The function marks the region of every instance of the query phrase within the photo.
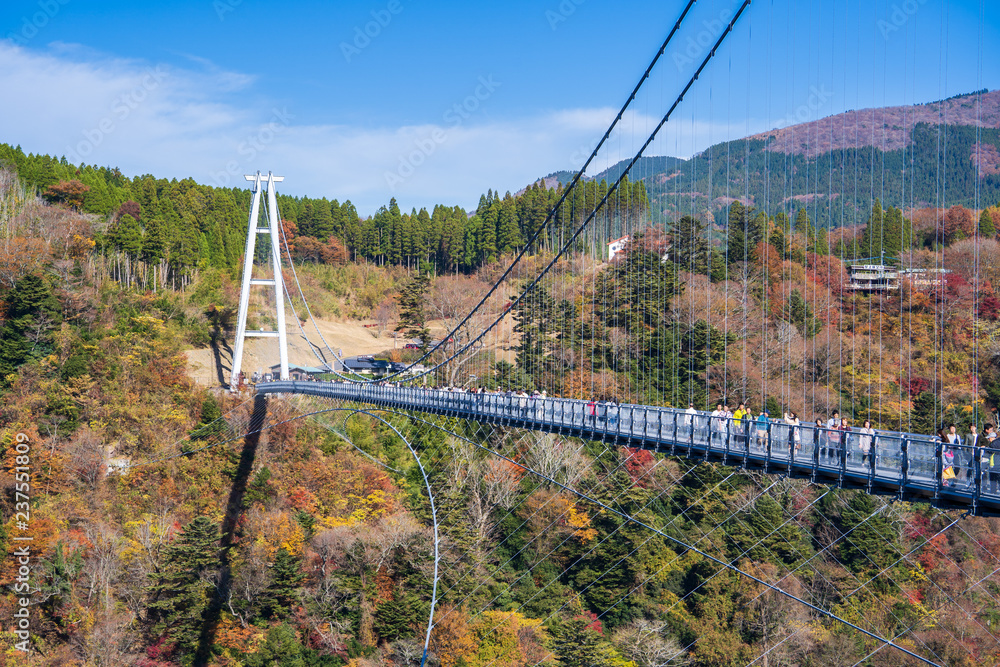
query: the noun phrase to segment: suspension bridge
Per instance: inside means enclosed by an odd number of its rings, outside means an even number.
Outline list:
[[[883,498],[855,529],[890,511],[897,499],[937,508],[940,527],[931,538],[962,530],[966,516],[1000,517],[1000,453],[984,435],[972,441],[909,431],[915,334],[876,326],[894,317],[905,328],[920,308],[936,309],[928,339],[933,353],[931,391],[943,392],[946,350],[955,314],[948,280],[932,278],[948,272],[939,256],[920,256],[929,294],[891,285],[882,266],[877,283],[849,286],[831,261],[833,241],[822,251],[816,228],[832,231],[845,223],[844,210],[831,205],[800,217],[801,229],[784,224],[797,195],[788,184],[794,169],[763,152],[762,174],[753,174],[750,155],[709,155],[713,174],[726,178],[723,214],[709,225],[657,225],[651,209],[687,200],[691,219],[712,214],[696,188],[697,174],[671,173],[677,191],[656,196],[630,187],[643,180],[644,154],[664,150],[661,133],[698,86],[726,86],[728,79],[710,67],[750,9],[746,0],[719,26],[690,71],[661,77],[660,88],[643,99],[660,59],[676,44],[695,3],[688,1],[646,70],[583,165],[566,181],[555,207],[516,244],[517,249],[484,290],[465,295],[460,312],[449,313],[441,345],[423,348],[400,369],[376,380],[352,374],[315,324],[280,223],[274,174],[250,174],[253,192],[230,386],[239,391],[249,337],[277,345],[254,355],[263,367],[275,364],[274,381],[256,383],[255,417],[229,432],[268,430],[267,396],[291,402],[299,419],[341,414],[343,423],[328,426],[348,440],[346,424],[353,415],[369,415],[391,426],[420,466],[435,529],[434,586],[422,660],[429,654],[436,601],[456,587],[439,592],[437,519],[432,478],[399,421],[442,431],[455,445],[479,448],[489,460],[511,464],[506,474],[529,474],[609,513],[667,540],[678,553],[694,552],[719,568],[684,599],[724,572],[737,574],[760,587],[752,602],[767,594],[782,597],[831,622],[854,631],[866,642],[861,665],[888,647],[912,662],[948,664],[943,651],[895,608],[880,609],[895,622],[892,630],[795,593],[790,581],[812,558],[853,542],[851,530],[839,534],[813,556],[778,578],[753,572],[740,559],[712,553],[711,529],[698,542],[683,542],[670,530],[711,492],[654,526],[641,508],[624,510],[627,484],[611,500],[594,497],[573,478],[545,466],[530,449],[540,434],[626,453],[603,471],[612,480],[642,449],[659,455],[653,468],[683,460],[681,479],[699,477],[702,463],[719,464],[724,483],[735,475],[758,475],[753,497],[730,513],[723,523],[735,522],[789,478],[820,490],[807,507],[786,512],[738,555],[745,557],[836,488]],[[997,558],[988,577],[969,583],[981,601],[979,611],[965,608],[935,583],[942,598],[987,636],[1000,642],[980,612],[996,608],[997,592],[988,583],[1000,568]],[[793,417],[756,419],[708,412],[715,400],[756,402],[760,415],[769,396]],[[314,356],[329,381],[289,380],[289,343]],[[789,236],[799,232],[813,244],[803,263],[809,276],[804,294],[793,288],[795,247],[774,231]],[[857,593],[894,567],[915,562],[912,551],[883,562],[863,553],[878,574],[864,581],[855,574]],[[865,247],[889,248],[887,219],[871,213]],[[791,409],[825,417],[834,410],[853,416],[852,430],[798,419]],[[870,198],[902,207],[914,203],[912,191],[888,192],[870,182]],[[820,383],[836,349],[842,395],[833,399]],[[767,194],[773,201],[751,202],[748,194],[752,175],[784,189]],[[765,663],[802,630],[798,629],[773,642],[746,664]],[[977,356],[986,342],[979,311],[973,307],[968,327]],[[606,182],[588,196],[585,177],[604,160]],[[891,387],[872,379],[893,363],[907,375]],[[977,370],[973,370],[972,421],[984,421]],[[470,384],[492,387],[492,391],[441,390],[433,386]],[[844,179],[857,165],[841,150],[838,176]],[[836,146],[832,129],[827,136],[798,138],[822,146]],[[637,123],[636,100],[659,111]],[[982,647],[969,647],[946,630],[973,663]],[[275,323],[273,330],[247,328],[254,316]],[[268,288],[266,301],[253,302],[252,287]],[[934,403],[929,421],[940,424],[945,411]],[[600,619],[624,602],[618,599],[598,611]],[[861,431],[861,419],[868,416],[879,428]],[[697,638],[667,658],[680,660]],[[255,277],[256,263],[270,268],[267,277]],[[733,184],[732,173],[743,176],[744,192]],[[840,327],[850,312],[851,337]],[[831,174],[827,202],[836,202]],[[514,438],[519,446],[503,448],[503,438]],[[498,497],[509,518],[515,510]]]
[[[278,381],[259,384],[256,391],[261,394],[300,394],[368,405],[375,408],[428,413],[500,426],[534,430],[680,456],[805,479],[815,482],[949,508],[960,508],[983,516],[1000,516],[1000,489],[988,485],[989,466],[980,450],[956,444],[953,457],[958,463],[960,486],[947,486],[941,471],[947,466],[941,442],[932,436],[879,431],[872,439],[872,455],[863,457],[856,444],[836,430],[811,425],[799,426],[769,421],[762,425],[755,422],[655,406],[623,404],[601,404],[580,400],[498,394],[486,394],[340,382]]]

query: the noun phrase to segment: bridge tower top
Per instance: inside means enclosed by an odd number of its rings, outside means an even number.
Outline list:
[[[245,339],[249,337],[266,337],[277,338],[279,351],[280,379],[288,379],[288,359],[284,304],[285,290],[281,265],[282,249],[280,222],[277,206],[275,183],[285,180],[280,176],[275,176],[270,172],[264,177],[259,171],[252,175],[245,175],[246,180],[252,182],[253,197],[249,214],[246,245],[242,275],[238,317],[230,380],[230,389],[235,392],[239,386]],[[251,286],[273,287],[276,318],[276,331],[248,331],[246,327]],[[253,277],[254,261],[257,235],[269,235],[271,261],[273,277],[265,279]],[[258,226],[261,196],[265,189],[267,194],[266,226]]]

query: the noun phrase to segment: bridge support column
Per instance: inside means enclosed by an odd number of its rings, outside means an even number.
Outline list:
[[[279,379],[288,380],[287,333],[285,323],[285,289],[281,267],[282,248],[280,222],[277,206],[275,183],[283,181],[283,177],[274,176],[270,172],[264,180],[259,171],[254,175],[245,175],[246,180],[253,182],[252,189],[253,197],[249,215],[237,326],[230,378],[230,390],[238,390],[246,337],[273,337],[278,339],[279,357]],[[247,331],[246,327],[250,292],[250,286],[273,286],[276,321],[276,331]],[[253,267],[257,234],[269,234],[273,279],[253,279]],[[267,190],[267,207],[268,227],[258,227],[262,186]]]

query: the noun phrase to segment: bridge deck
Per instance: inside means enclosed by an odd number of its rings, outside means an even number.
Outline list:
[[[873,457],[863,463],[857,431],[847,434],[810,425],[792,426],[772,420],[763,431],[753,422],[716,418],[702,412],[692,413],[665,407],[624,404],[592,404],[579,400],[440,391],[417,388],[303,381],[277,381],[257,385],[259,394],[301,394],[355,402],[383,408],[418,411],[492,424],[566,435],[774,473],[917,502],[928,502],[941,507],[965,509],[982,516],[1000,516],[1000,470],[991,472],[979,453],[963,446],[954,446],[955,486],[945,486],[941,472],[948,464],[942,460],[940,443],[931,436],[877,430]]]

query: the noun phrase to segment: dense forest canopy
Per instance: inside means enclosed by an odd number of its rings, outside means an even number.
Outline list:
[[[47,156],[26,155],[20,148],[0,144],[0,164],[10,165],[28,186],[40,190],[49,201],[65,204],[81,212],[109,219],[108,227],[94,238],[100,246],[159,266],[174,285],[182,285],[199,265],[231,270],[237,264],[245,244],[246,222],[251,194],[247,188],[219,188],[197,184],[190,179],[168,181],[148,175],[128,178],[115,168],[75,165]],[[361,218],[351,202],[279,195],[278,206],[287,232],[304,240],[299,245],[300,257],[314,260],[332,239],[345,248],[350,259],[416,268],[423,261],[443,272],[470,271],[523,247],[542,224],[563,193],[562,187],[547,189],[536,183],[519,196],[487,192],[471,215],[458,206],[437,205],[433,210],[402,212],[394,198],[369,218]],[[609,190],[606,181],[584,183],[565,201],[541,242],[548,248],[563,243]],[[603,232],[592,240],[595,247],[624,229],[627,218],[643,217],[648,205],[644,185],[624,182],[610,200],[600,220]],[[127,211],[131,220],[121,221]]]
[[[770,214],[805,208],[815,223],[828,229],[863,224],[875,200],[904,210],[931,206],[960,205],[971,208],[1000,201],[1000,175],[992,164],[1000,147],[1000,129],[918,123],[910,130],[911,141],[904,147],[884,151],[879,144],[845,148],[808,155],[797,152],[776,152],[769,149],[770,138],[747,138],[713,145],[688,160],[647,158],[637,164],[629,176],[646,184],[653,210],[668,220],[685,213],[719,221],[719,215],[733,198]],[[597,176],[609,180],[625,166],[621,163]],[[800,140],[803,146],[816,139],[802,131]],[[838,136],[853,129],[838,130]]]
[[[383,422],[367,417],[296,420],[296,406],[273,400],[267,434],[244,440],[254,402],[192,382],[185,353],[200,346],[221,350],[231,330],[250,193],[66,163],[2,145],[0,179],[0,433],[4,498],[0,542],[10,553],[17,537],[32,537],[31,655],[18,654],[10,627],[0,633],[6,664],[169,667],[177,665],[370,667],[419,664],[433,586],[434,536],[424,479],[401,434],[420,458],[436,499],[442,577],[428,664],[442,667],[738,665],[912,664],[893,651],[680,545],[697,547],[876,632],[952,665],[992,664],[998,660],[998,519],[957,518],[933,508],[600,443],[437,418]],[[909,208],[873,197],[857,225],[829,226],[807,205],[775,211],[746,202],[727,202],[716,217],[680,214],[657,221],[656,198],[642,181],[628,181],[554,269],[557,274],[510,307],[511,335],[501,348],[480,351],[479,384],[496,389],[546,389],[553,395],[618,398],[671,406],[731,399],[812,418],[838,408],[853,420],[926,431],[953,420],[964,432],[1000,402],[1000,251],[997,207]],[[425,332],[429,316],[456,324],[539,228],[564,190],[535,184],[518,196],[486,192],[472,214],[451,205],[404,213],[394,200],[364,220],[349,202],[280,196],[282,222],[311,302],[334,316]],[[562,245],[608,192],[608,179],[584,182],[558,211],[496,310]],[[951,270],[935,289],[871,295],[847,289],[850,262],[875,256],[897,265]],[[18,528],[14,500],[19,436],[32,443],[30,529]],[[0,573],[0,616],[13,619],[17,571],[9,558]],[[530,468],[657,529],[653,532],[534,475]],[[627,232],[626,250],[609,262],[601,245]],[[433,380],[455,385],[455,372],[446,366]],[[475,319],[456,335],[465,341],[484,321]]]

